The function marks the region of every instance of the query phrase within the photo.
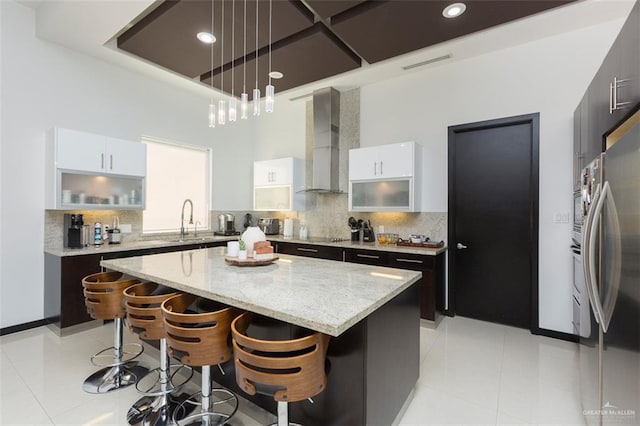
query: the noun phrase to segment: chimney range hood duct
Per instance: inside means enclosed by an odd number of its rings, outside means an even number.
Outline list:
[[[332,88],[324,88],[313,92],[313,132],[314,136],[313,147],[312,186],[307,188],[304,192],[313,192],[326,193],[330,192],[337,193],[341,192],[339,186],[339,128],[340,106],[340,92]]]

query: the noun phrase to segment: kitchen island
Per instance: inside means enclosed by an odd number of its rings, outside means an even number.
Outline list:
[[[271,265],[256,267],[238,267],[225,263],[225,247],[212,248],[101,261],[103,267],[155,282],[264,316],[283,321],[281,326],[266,328],[266,338],[290,338],[300,327],[322,332],[332,336],[327,357],[328,384],[326,390],[315,398],[313,404],[307,401],[291,404],[291,420],[308,425],[341,424],[345,425],[392,424],[411,394],[418,377],[419,357],[419,319],[418,288],[413,284],[422,276],[419,272],[283,255]],[[216,375],[215,380],[274,413],[276,405],[272,398],[260,395],[249,397],[238,389],[230,362],[225,367],[227,375]]]

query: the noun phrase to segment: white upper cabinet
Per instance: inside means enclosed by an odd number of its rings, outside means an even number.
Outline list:
[[[46,143],[45,184],[45,208],[50,209],[144,209],[146,189],[146,144],[123,140],[67,129],[56,128],[49,131]]]
[[[254,162],[254,186],[283,185],[293,184],[293,177],[294,159],[290,157],[286,158]]]
[[[420,211],[420,163],[422,159],[421,145],[412,141],[407,142],[363,148],[349,150],[349,211],[365,211],[369,212],[384,211],[402,211],[407,212]]]
[[[285,158],[254,162],[254,185],[253,198],[254,210],[259,211],[281,211],[304,210],[304,204],[305,200],[304,193],[297,192],[304,189],[304,171],[303,160],[291,157]]]
[[[123,140],[67,129],[55,129],[56,163],[58,169],[72,170],[106,174],[114,174],[130,176],[146,176],[146,147],[143,143]]]

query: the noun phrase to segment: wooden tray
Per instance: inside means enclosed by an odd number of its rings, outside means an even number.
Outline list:
[[[444,246],[444,242],[442,241],[436,243],[436,242],[413,243],[408,240],[398,239],[396,243],[397,246],[401,246],[421,248],[440,248]]]
[[[235,266],[261,266],[268,265],[279,259],[278,255],[274,254],[274,257],[271,259],[260,260],[256,260],[252,258],[248,258],[245,260],[241,260],[237,257],[226,256],[225,259],[226,263]]]

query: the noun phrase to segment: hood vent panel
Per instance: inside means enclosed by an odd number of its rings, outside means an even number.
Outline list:
[[[306,192],[340,193],[339,182],[339,129],[340,107],[340,92],[332,88],[325,88],[313,92],[313,149],[312,186],[306,189]]]

